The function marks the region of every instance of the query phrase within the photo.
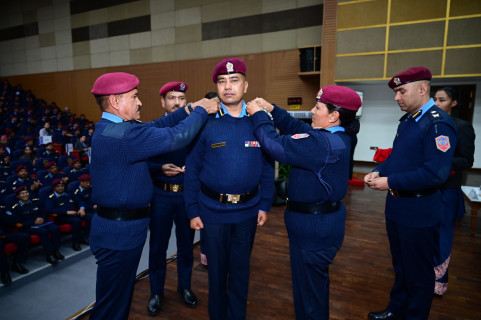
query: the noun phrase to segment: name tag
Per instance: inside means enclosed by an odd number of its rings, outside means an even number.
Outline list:
[[[259,148],[261,147],[259,142],[257,141],[245,141],[245,147],[252,147]]]
[[[214,148],[226,146],[226,142],[219,142],[221,143],[216,143],[211,145],[211,148]]]

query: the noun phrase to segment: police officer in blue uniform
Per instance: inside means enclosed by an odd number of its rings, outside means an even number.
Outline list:
[[[435,277],[433,262],[435,247],[439,234],[442,201],[439,188],[449,176],[453,156],[457,141],[456,127],[450,116],[436,106],[430,95],[430,81],[432,77],[430,70],[424,67],[413,67],[394,76],[389,82],[388,86],[396,92],[394,99],[406,114],[401,118],[393,144],[393,149],[388,158],[373,171],[364,177],[365,182],[371,189],[387,191],[385,211],[387,233],[389,240],[395,276],[395,282],[391,290],[390,301],[385,310],[369,313],[369,319],[374,320],[397,319],[428,319],[434,289]]]
[[[78,179],[80,182],[79,186],[74,191],[72,196],[76,204],[85,210],[79,210],[79,217],[86,221],[85,227],[83,229],[83,235],[81,239],[84,244],[89,244],[89,239],[90,229],[92,218],[97,209],[97,205],[92,201],[92,193],[91,178],[89,174],[84,174],[78,177]]]
[[[296,319],[329,319],[329,266],[333,261],[343,242],[345,231],[346,209],[341,201],[345,195],[348,187],[351,140],[350,135],[356,134],[359,128],[355,120],[356,111],[361,107],[361,99],[355,91],[347,87],[331,85],[322,88],[318,93],[316,105],[311,109],[312,121],[311,125],[291,117],[286,111],[259,98],[249,102],[247,109],[254,125],[256,135],[265,151],[277,161],[291,165],[289,175],[287,208],[284,216],[289,239],[290,256],[293,292]],[[274,124],[270,118],[263,110],[271,114]],[[280,130],[281,136],[276,132],[274,125]]]
[[[60,242],[60,231],[58,226],[46,220],[46,213],[41,208],[40,201],[36,198],[30,198],[30,194],[26,186],[20,186],[15,190],[18,201],[13,204],[11,208],[7,208],[7,214],[11,216],[11,221],[16,224],[20,225],[19,230],[25,232],[39,236],[46,255],[46,261],[55,266],[59,261],[64,260],[64,256],[59,252]]]
[[[183,148],[192,141],[208,118],[208,113],[217,113],[218,103],[206,99],[200,100],[188,107],[182,108],[169,115],[145,124],[140,122],[140,112],[142,104],[139,99],[137,87],[140,82],[136,76],[122,72],[102,74],[95,82],[91,91],[102,112],[102,118],[96,125],[92,141],[90,174],[92,181],[92,201],[98,205],[97,212],[92,219],[90,246],[97,262],[96,303],[90,314],[90,320],[105,319],[128,319],[137,269],[147,235],[149,223],[149,204],[153,195],[153,187],[146,160],[155,156]]]
[[[182,297],[186,305],[190,307],[196,307],[198,300],[196,296],[191,290],[191,281],[193,262],[193,240],[195,231],[190,228],[190,223],[185,210],[183,195],[183,188],[185,159],[190,148],[188,145],[183,149],[161,155],[149,160],[149,169],[153,180],[154,192],[151,202],[150,220],[149,273],[151,296],[148,302],[148,312],[152,317],[160,312],[162,303],[166,273],[166,254],[173,224],[175,221],[175,227],[177,251],[177,262],[178,292]],[[162,106],[165,110],[166,115],[170,114],[176,110],[186,106],[186,92],[188,88],[187,83],[174,81],[165,84],[159,91]]]
[[[61,179],[57,178],[51,184],[53,191],[45,201],[45,206],[48,214],[56,214],[55,223],[58,224],[70,224],[72,227],[72,249],[79,252],[81,249],[80,243],[88,244],[89,242],[82,235],[82,220],[86,219],[85,214],[85,210],[82,204],[77,204],[71,195],[65,192],[65,185]]]
[[[247,303],[250,269],[250,257],[254,242],[257,227],[266,223],[274,191],[274,172],[273,161],[267,158],[254,135],[252,124],[246,112],[246,105],[243,98],[247,91],[246,68],[244,61],[236,58],[229,58],[218,63],[211,78],[217,87],[218,95],[222,103],[219,113],[208,121],[187,158],[184,194],[187,212],[190,219],[191,228],[205,231],[203,235],[206,253],[209,263],[208,271],[209,281],[209,298],[208,307],[210,319],[228,319],[232,320],[245,319]]]

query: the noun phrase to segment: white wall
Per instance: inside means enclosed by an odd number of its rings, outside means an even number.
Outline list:
[[[382,82],[364,83],[348,83],[342,82],[337,84],[343,85],[364,93],[363,102],[362,115],[360,119],[360,131],[358,135],[358,142],[354,156],[354,160],[361,161],[372,161],[374,156],[375,150],[369,150],[371,146],[382,148],[390,148],[392,144],[400,118],[404,114],[394,100],[394,93],[387,85],[387,81]],[[442,80],[434,79],[431,83],[435,85],[475,84],[477,88],[474,110],[473,121],[474,130],[477,135],[475,143],[475,159],[473,168],[481,168],[481,78],[472,78],[474,79],[454,80]]]

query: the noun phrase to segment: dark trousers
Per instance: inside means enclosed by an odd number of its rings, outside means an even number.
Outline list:
[[[317,250],[306,250],[301,248],[290,242],[289,246],[290,250],[290,258],[292,278],[293,293],[295,310],[297,320],[318,319],[329,320],[329,266],[333,261],[339,249],[339,246],[334,246]]]
[[[154,197],[151,202],[150,221],[149,273],[151,292],[152,295],[158,294],[163,295],[166,273],[166,254],[173,224],[175,222],[175,229],[177,249],[177,262],[178,288],[182,290],[191,289],[191,282],[193,263],[193,241],[195,231],[190,228],[190,223],[185,210],[184,202],[174,203],[166,203],[161,201],[154,193]]]
[[[390,295],[390,302],[387,309],[407,320],[420,319],[428,319],[430,309],[434,290],[434,285],[435,277],[433,265],[433,259],[435,252],[435,242],[437,241],[439,232],[439,223],[431,227],[416,228],[403,226],[386,217],[386,227],[389,240],[392,257],[392,261],[395,273],[395,282]]]
[[[95,256],[97,263],[96,302],[94,307],[91,312],[89,320],[103,320],[107,319],[112,320],[121,320],[128,319],[133,294],[135,279],[144,243],[141,246],[128,250],[113,250],[91,246],[91,250]]]
[[[55,219],[55,223],[58,225],[63,224],[70,224],[72,227],[72,241],[78,243],[80,243],[82,236],[82,219],[78,216],[64,214],[66,215],[60,215]]]
[[[4,272],[8,271],[7,259],[4,251],[4,247],[5,243],[15,243],[17,246],[17,251],[13,259],[13,263],[24,263],[27,257],[27,253],[30,243],[30,235],[26,233],[22,232],[7,232],[0,242],[0,271]]]
[[[250,257],[254,241],[257,224],[257,216],[244,222],[236,224],[222,224],[204,223],[204,232],[205,249],[208,259],[209,294],[208,309],[211,320],[222,320],[226,319],[233,320],[246,318],[246,312],[250,267]]]
[[[54,224],[50,224],[45,226],[36,228],[32,227],[28,229],[30,234],[38,235],[40,238],[40,240],[46,254],[51,254],[55,251],[59,249],[61,240],[60,239],[60,234],[59,227]]]

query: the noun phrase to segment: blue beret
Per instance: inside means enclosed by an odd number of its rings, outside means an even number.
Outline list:
[[[159,93],[160,96],[164,96],[167,92],[171,91],[186,92],[188,88],[188,84],[184,82],[181,82],[176,81],[172,82],[169,82],[164,85],[160,88]]]
[[[230,58],[222,61],[215,67],[213,74],[213,82],[217,84],[217,76],[220,75],[227,74],[240,73],[244,75],[245,77],[246,73],[246,66],[243,60],[235,58]]]
[[[362,103],[361,99],[358,93],[351,89],[347,87],[335,85],[330,85],[325,87],[321,88],[317,95],[316,100],[323,103],[328,104],[334,105],[334,106],[350,110],[357,111],[361,107]]]
[[[107,73],[100,76],[95,82],[91,91],[90,92],[95,95],[103,95],[120,94],[128,92],[132,90],[138,86],[140,82],[138,78],[134,75],[122,72],[116,72],[112,73]]]
[[[389,81],[388,85],[391,89],[408,83],[425,80],[432,80],[432,75],[430,70],[424,67],[413,67],[409,69],[397,74]]]

